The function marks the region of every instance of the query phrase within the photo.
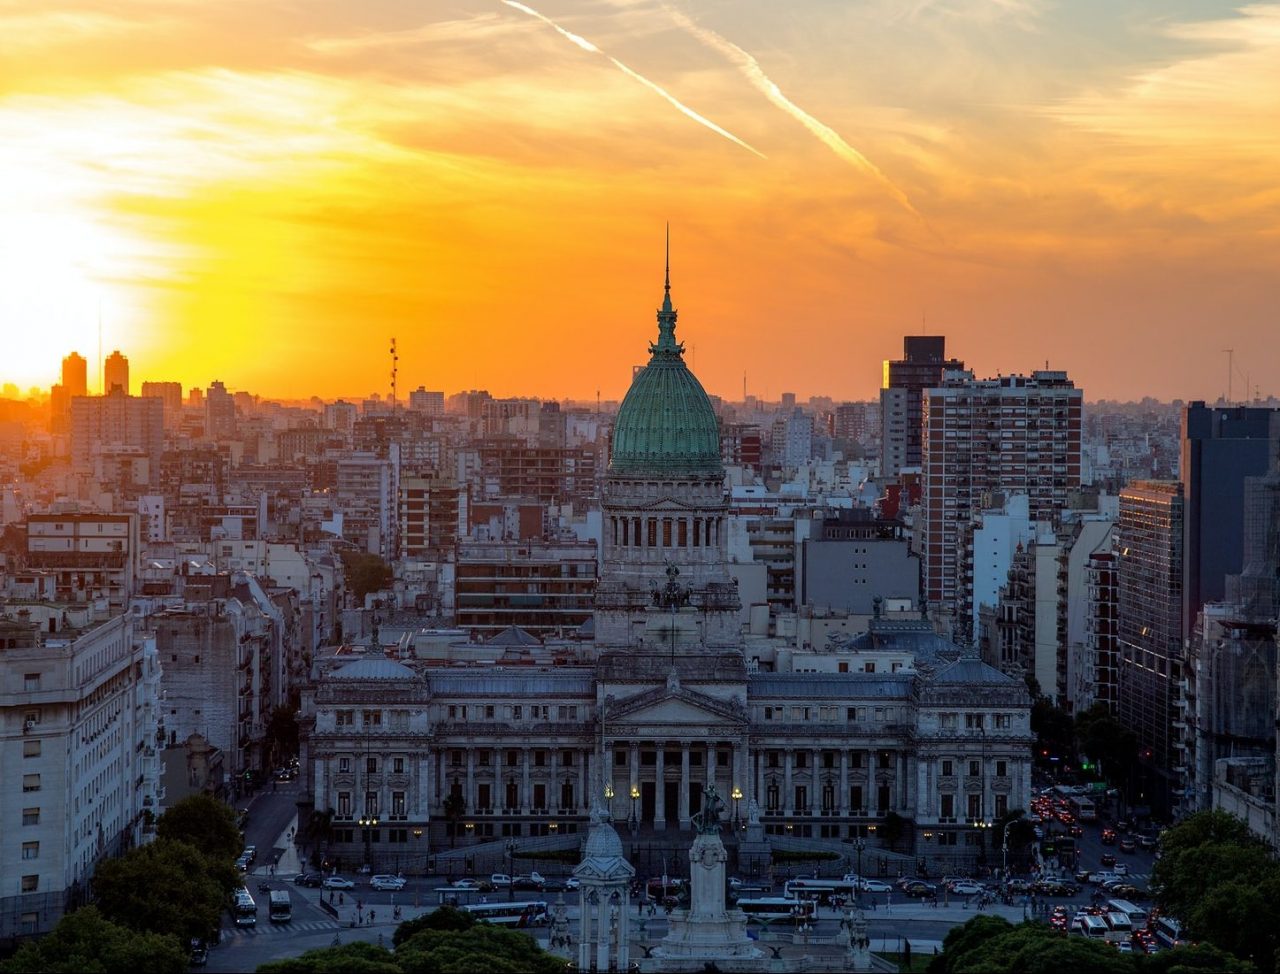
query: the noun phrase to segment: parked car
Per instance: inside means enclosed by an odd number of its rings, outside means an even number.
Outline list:
[[[1127,863],[1119,862],[1114,865],[1114,872],[1121,877],[1127,877],[1129,868]]]
[[[511,888],[515,891],[535,892],[544,890],[544,884],[535,880],[530,876],[519,875],[512,878]]]
[[[510,887],[512,883],[512,879],[508,874],[495,873],[490,876],[489,881],[490,885],[496,889]]]
[[[256,861],[257,850],[255,845],[246,845],[243,850],[242,856],[246,857],[251,864]]]
[[[319,873],[311,872],[306,873],[300,873],[294,880],[295,885],[303,887],[322,888],[323,878]]]
[[[371,888],[375,890],[388,891],[398,891],[404,889],[406,881],[403,877],[387,874],[378,874],[371,877],[370,883]]]
[[[353,880],[338,876],[328,876],[323,881],[322,888],[333,890],[351,890],[355,888],[356,884]]]
[[[250,860],[246,855],[242,855],[236,860],[235,865],[240,872],[247,872],[250,865]]]
[[[541,888],[542,892],[565,892],[568,888],[567,883],[559,879],[553,878],[542,881]]]
[[[472,878],[465,877],[451,882],[451,887],[458,889],[479,889],[481,885],[479,880]]]

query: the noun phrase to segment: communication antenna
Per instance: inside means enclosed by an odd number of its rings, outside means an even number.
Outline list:
[[[1228,382],[1226,398],[1227,405],[1231,403],[1232,399],[1233,358],[1233,349],[1229,348],[1221,350],[1228,356]]]
[[[390,347],[389,352],[391,359],[391,370],[390,374],[391,384],[391,397],[392,407],[394,410],[397,400],[397,385],[398,359],[396,337],[390,338]]]
[[[105,395],[105,377],[102,350],[102,335],[103,331],[102,324],[101,300],[99,300],[98,309],[98,361],[99,383],[99,391],[100,395]]]

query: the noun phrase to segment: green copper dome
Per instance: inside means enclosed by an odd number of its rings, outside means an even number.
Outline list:
[[[671,305],[668,267],[663,304],[657,315],[659,334],[658,343],[650,345],[650,363],[635,377],[618,413],[613,436],[610,469],[614,473],[663,474],[720,474],[722,469],[718,420],[706,392],[683,360],[683,345],[676,342],[674,335],[677,314]]]

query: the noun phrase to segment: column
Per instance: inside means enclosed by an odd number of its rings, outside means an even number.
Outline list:
[[[819,749],[812,749],[810,757],[811,772],[810,777],[811,788],[809,797],[810,803],[810,815],[816,817],[821,811],[821,777],[820,773],[821,753]]]
[[[522,752],[522,781],[520,801],[520,809],[523,816],[530,815],[531,803],[530,764],[531,760],[529,747],[523,747]]]
[[[474,770],[475,764],[475,757],[474,748],[468,746],[467,753],[465,798],[467,815],[474,815],[476,811],[475,776]]]
[[[849,792],[850,788],[849,777],[849,752],[843,746],[840,751],[840,773],[838,803],[839,814],[842,818],[846,818],[850,815],[849,800]]]
[[[659,740],[656,744],[656,762],[655,807],[654,826],[656,831],[664,831],[666,826],[665,813],[665,756],[664,743]]]
[[[626,798],[629,821],[633,810],[637,821],[640,813],[639,804],[639,799],[632,799],[631,795],[633,788],[637,793],[639,789],[639,741],[632,741],[630,746],[629,761],[629,786]]]
[[[681,742],[681,770],[679,790],[679,823],[681,828],[687,828],[690,823],[689,787],[690,779],[690,742]]]
[[[754,764],[753,772],[754,790],[751,795],[762,810],[765,806],[764,769],[767,751],[759,751],[749,755]]]
[[[793,816],[793,784],[792,780],[793,748],[787,748],[784,752],[784,780],[782,802],[783,813],[789,818]]]
[[[579,799],[582,809],[589,813],[590,807],[591,783],[591,766],[592,750],[584,747],[581,754],[581,769]]]
[[[579,943],[579,971],[587,971],[591,969],[592,956],[591,951],[591,926],[590,905],[588,899],[588,890],[584,887],[580,893],[580,920]]]
[[[705,780],[707,786],[716,786],[717,764],[717,748],[715,743],[707,743],[705,749],[705,755],[704,760],[706,764],[705,771]]]

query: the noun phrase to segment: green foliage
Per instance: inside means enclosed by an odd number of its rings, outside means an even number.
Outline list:
[[[13,957],[0,965],[0,974],[24,974],[35,970],[49,974],[111,974],[127,971],[131,974],[177,974],[187,969],[187,954],[175,936],[134,931],[106,920],[96,907],[89,906],[65,915],[48,935],[24,944]]]
[[[427,930],[460,932],[472,928],[476,923],[474,916],[468,912],[447,906],[442,906],[437,909],[400,924],[394,933],[392,942],[397,947],[421,931]]]
[[[959,926],[953,927],[947,934],[943,943],[943,951],[932,959],[929,966],[929,974],[951,974],[957,960],[980,946],[987,941],[1012,931],[1014,927],[1006,920],[1001,917],[992,915],[979,915]]]
[[[187,843],[211,859],[233,864],[243,846],[234,811],[223,803],[205,794],[195,794],[181,800],[162,814],[157,822],[157,838],[164,840]]]
[[[1037,737],[1037,757],[1040,750],[1047,750],[1060,756],[1068,756],[1074,752],[1075,729],[1071,716],[1064,710],[1054,706],[1046,697],[1037,697],[1032,706],[1030,718],[1032,731]]]
[[[402,969],[390,951],[369,942],[357,941],[339,946],[307,951],[298,957],[264,963],[257,968],[258,974],[402,974]]]
[[[383,559],[376,555],[362,552],[344,551],[342,557],[347,585],[358,605],[363,606],[367,594],[387,589],[391,586],[394,576],[392,568]]]
[[[889,811],[879,826],[878,834],[882,841],[886,843],[890,849],[894,848],[899,840],[904,836],[907,826],[907,820],[894,811]]]
[[[1241,845],[1256,845],[1257,841],[1243,820],[1220,809],[1193,814],[1163,833],[1160,840],[1162,852],[1166,855],[1210,843],[1233,843]]]
[[[158,839],[153,843],[133,849],[120,858],[106,860],[97,867],[92,883],[99,907],[106,918],[134,930],[176,935],[183,944],[192,937],[207,937],[217,926],[230,891],[238,883],[233,867],[216,863],[187,843]]]
[[[1077,715],[1075,725],[1076,735],[1083,753],[1100,763],[1105,777],[1111,782],[1120,784],[1128,780],[1137,752],[1137,739],[1135,734],[1112,716],[1106,704],[1099,701],[1089,709]]]
[[[1063,937],[1042,924],[1025,923],[1010,931],[988,939],[958,957],[950,970],[955,974],[1000,974],[1006,972],[1021,974],[1057,974],[1068,971],[1074,974],[1133,974],[1134,962],[1107,944],[1074,936]]]
[[[1137,974],[1217,974],[1252,974],[1256,969],[1254,965],[1231,955],[1207,943],[1191,946],[1181,946],[1173,950],[1161,951],[1154,955],[1139,957],[1137,965]]]
[[[1011,850],[1025,849],[1035,841],[1034,827],[1025,817],[1025,809],[1012,809],[1005,815],[997,819],[994,824],[992,844],[994,848],[998,849],[1002,848],[1004,842],[1005,830],[1009,829],[1009,840],[1008,845]]]
[[[397,945],[396,958],[404,974],[563,974],[565,966],[564,960],[542,950],[532,938],[521,932],[482,923],[464,931],[430,930],[421,931]]]

